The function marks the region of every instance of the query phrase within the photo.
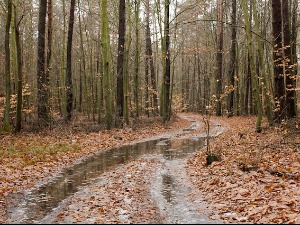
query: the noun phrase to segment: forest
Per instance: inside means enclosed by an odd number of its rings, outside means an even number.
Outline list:
[[[298,181],[300,176],[298,100],[299,92],[299,2],[295,0],[91,0],[0,0],[0,106],[0,223],[8,223],[40,221],[41,217],[27,216],[28,220],[12,217],[14,212],[9,210],[11,194],[34,187],[42,177],[47,184],[48,179],[75,165],[78,160],[85,160],[91,155],[138,141],[163,138],[169,133],[171,140],[189,138],[193,135],[200,140],[205,139],[205,147],[196,142],[197,153],[175,165],[167,165],[174,175],[168,175],[169,180],[178,179],[185,170],[192,179],[192,183],[206,195],[202,200],[214,205],[213,213],[207,212],[209,219],[233,222],[269,223],[300,222]],[[77,214],[70,216],[73,204],[78,208],[85,194],[80,193],[69,207],[69,211],[59,212],[54,222],[139,223],[165,221],[172,223],[190,222],[198,218],[171,220],[173,213],[158,216],[157,209],[144,194],[141,209],[149,211],[145,217],[128,209],[113,197],[106,205],[97,209],[101,216],[90,221]],[[163,171],[166,166],[160,158],[151,159],[143,157],[114,167],[120,174],[124,171],[135,171],[130,175],[137,188],[144,189],[138,183],[142,182],[135,172],[141,170],[149,183],[156,171]],[[127,181],[117,173],[103,175],[114,191],[105,194],[110,195],[117,193]],[[279,200],[274,200],[275,192],[291,190]],[[258,194],[261,180],[268,184],[261,187],[269,196]],[[170,142],[170,149],[189,145]],[[89,203],[96,201],[94,195],[85,197],[90,199]],[[241,203],[239,209],[232,206],[237,202]],[[161,145],[157,142],[161,152],[166,150]],[[175,167],[181,168],[181,172],[176,172]],[[116,204],[123,209],[116,211]],[[94,212],[95,205],[87,212]],[[145,181],[143,185],[153,186]],[[100,185],[97,189],[108,188]],[[185,199],[180,204],[190,202]],[[214,198],[221,196],[219,202]]]
[[[198,1],[74,1],[51,1],[3,1],[1,17],[1,64],[1,104],[2,130],[19,132],[23,126],[46,127],[62,118],[67,122],[81,115],[92,120],[96,123],[105,123],[108,129],[130,123],[129,119],[140,115],[161,116],[165,122],[170,120],[172,113],[180,111],[232,116],[253,114],[258,116],[256,127],[260,131],[262,116],[266,115],[270,124],[279,123],[284,119],[296,117],[296,106],[298,1],[285,1],[281,6],[281,1]]]

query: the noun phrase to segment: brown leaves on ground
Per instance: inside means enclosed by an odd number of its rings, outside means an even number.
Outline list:
[[[90,129],[91,125],[87,125],[85,121],[76,122],[68,126],[64,125],[55,127],[51,130],[47,130],[33,133],[28,132],[16,135],[0,135],[0,223],[5,222],[5,210],[6,205],[3,197],[9,193],[31,188],[42,182],[45,182],[56,174],[69,167],[92,154],[114,147],[118,147],[129,142],[139,140],[175,130],[184,128],[190,125],[188,121],[177,118],[173,118],[171,122],[167,125],[163,124],[160,118],[141,118],[132,122],[131,126],[124,127],[123,129],[104,130]]]
[[[295,125],[293,129],[284,127],[278,128],[270,128],[265,125],[262,134],[255,133],[254,126],[256,118],[252,117],[240,117],[238,118],[224,119],[229,126],[229,130],[214,140],[212,146],[213,151],[222,152],[222,162],[215,162],[210,166],[206,166],[206,156],[204,151],[199,151],[197,155],[189,160],[189,173],[194,183],[202,191],[206,201],[210,203],[215,212],[211,217],[214,218],[220,218],[226,221],[236,223],[300,223],[300,187],[299,183],[300,173],[300,139],[299,135],[295,135],[299,130]]]
[[[95,183],[83,188],[73,196],[69,198],[68,205],[64,210],[57,215],[55,223],[90,223],[101,224],[105,223],[118,224],[148,224],[154,223],[161,220],[154,203],[151,199],[147,190],[150,185],[151,177],[160,164],[159,160],[149,158],[147,159],[138,159],[126,165],[120,166],[114,170],[106,172],[100,176],[100,180]]]
[[[123,129],[103,130],[96,132],[89,133],[81,130],[74,132],[75,126],[63,130],[55,129],[48,131],[37,133],[25,133],[17,135],[0,135],[0,196],[11,191],[17,191],[23,189],[28,189],[44,178],[46,178],[68,167],[80,159],[94,153],[114,147],[118,147],[129,142],[157,135],[188,126],[189,122],[175,117],[169,125],[164,125],[159,117],[150,119],[145,118],[139,120],[137,125],[128,126]]]

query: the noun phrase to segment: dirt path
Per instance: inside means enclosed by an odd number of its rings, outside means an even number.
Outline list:
[[[179,116],[190,121],[191,125],[183,130],[171,132],[170,133],[156,136],[143,141],[146,141],[163,138],[171,139],[170,146],[166,146],[162,143],[158,143],[158,148],[163,154],[146,155],[133,161],[109,170],[97,178],[92,184],[82,187],[74,194],[63,201],[48,215],[37,223],[203,223],[219,223],[221,221],[209,220],[207,215],[213,213],[208,210],[207,206],[202,200],[201,193],[196,191],[189,179],[185,168],[187,161],[187,156],[192,154],[189,149],[184,158],[173,158],[172,152],[180,140],[189,139],[192,141],[198,140],[205,136],[202,120],[199,116],[183,115]],[[220,124],[214,120],[213,123],[212,135],[217,135],[225,131],[225,126]],[[18,213],[11,217],[10,223],[19,223]],[[137,141],[134,143],[141,143],[142,141]],[[197,149],[192,149],[193,153]]]
[[[208,215],[212,213],[208,208],[208,205],[202,200],[201,193],[195,192],[195,188],[190,181],[185,169],[186,159],[181,160],[167,161],[163,160],[163,166],[161,169],[157,170],[151,183],[150,193],[155,202],[158,207],[161,217],[164,218],[162,222],[166,224],[212,224],[221,223],[221,221],[208,219]]]

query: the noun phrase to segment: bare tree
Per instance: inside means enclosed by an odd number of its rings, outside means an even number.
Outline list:
[[[75,4],[75,0],[71,0],[70,12],[69,21],[68,35],[67,52],[67,62],[66,81],[66,114],[67,112],[66,117],[67,121],[70,121],[72,117],[73,103],[73,93],[72,74],[72,52],[73,34],[74,20]]]

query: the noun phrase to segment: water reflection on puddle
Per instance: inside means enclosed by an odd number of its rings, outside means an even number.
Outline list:
[[[172,176],[165,174],[163,174],[162,177],[163,188],[162,193],[167,202],[172,204],[175,199],[175,193],[174,195],[175,190],[175,186],[174,179]]]
[[[10,217],[12,222],[25,223],[33,223],[42,219],[68,197],[77,192],[79,188],[91,183],[99,181],[99,176],[105,171],[112,169],[121,164],[124,164],[137,158],[143,155],[147,155],[151,154],[153,156],[160,154],[167,160],[172,160],[186,157],[200,148],[204,146],[204,139],[181,139],[177,140],[163,139],[159,139],[113,149],[100,153],[97,155],[90,158],[68,170],[53,181],[30,193],[23,199],[15,200],[21,202],[18,207],[11,207],[9,211]],[[172,193],[175,188],[172,177],[165,175],[163,178],[164,188],[163,193],[168,202],[172,202],[173,195]],[[23,215],[19,215],[21,211]],[[21,222],[19,218],[23,218]]]

